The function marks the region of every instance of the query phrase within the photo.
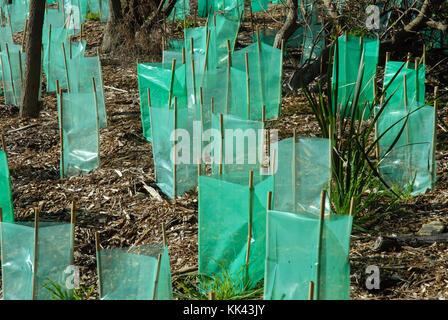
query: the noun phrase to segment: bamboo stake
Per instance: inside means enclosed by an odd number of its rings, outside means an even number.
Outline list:
[[[431,185],[431,189],[433,189],[435,184],[436,176],[436,170],[435,155],[437,139],[437,118],[438,100],[437,102],[438,94],[438,87],[437,85],[434,89],[434,127],[433,131],[432,148],[432,164]]]
[[[292,156],[292,160],[291,158],[292,164],[292,173],[291,171],[292,176],[291,183],[293,200],[294,212],[295,213],[297,208],[296,207],[296,131],[295,127],[293,131]]]
[[[422,64],[425,65],[426,65],[426,46],[427,45],[423,44],[423,48],[422,59]]]
[[[1,148],[2,148],[1,150],[6,153],[6,146],[5,142],[4,133],[2,132],[0,136],[1,138]]]
[[[5,42],[5,46],[7,54],[8,60],[9,69],[10,73],[10,80],[12,88],[14,99],[15,104],[17,104],[17,99],[14,84],[12,69],[11,64],[10,58],[9,47],[7,42]]]
[[[173,148],[174,146],[173,163],[174,161],[173,170],[173,186],[174,192],[173,190],[174,196],[174,200],[176,200],[177,192],[177,142],[177,96],[175,96],[174,99],[174,141]]]
[[[320,281],[320,274],[321,268],[320,259],[322,252],[322,237],[324,230],[325,208],[326,191],[325,189],[321,191],[320,210],[319,221],[318,240],[317,253],[316,266],[315,293],[316,299],[319,299],[320,287],[319,289]]]
[[[36,288],[37,283],[36,278],[37,280],[37,273],[38,253],[38,233],[39,215],[39,211],[37,207],[34,210],[35,219],[34,224],[34,238],[33,265],[32,286],[32,300],[36,300],[37,296],[37,286]]]
[[[223,119],[223,115],[221,112],[220,117],[220,128],[221,138],[220,153],[219,170],[219,174],[222,174],[223,172],[223,162],[224,156],[223,158],[224,144],[224,128]]]
[[[404,105],[407,116],[409,116],[408,111],[408,107],[407,88],[407,78],[406,74],[403,75],[404,97]],[[406,124],[406,143],[408,147],[410,143],[409,130],[409,126],[410,125]],[[412,157],[409,157],[409,169],[410,179],[412,179]],[[409,117],[408,120],[409,122]]]
[[[419,101],[419,66],[418,68],[419,63],[419,59],[417,58],[415,58],[415,101]]]
[[[411,56],[411,54],[409,51],[407,54],[406,64],[406,68],[410,69],[409,68]]]
[[[98,290],[99,298],[101,299],[103,295],[102,289],[102,271],[101,260],[100,249],[99,236],[98,232],[95,232],[95,244],[96,254],[97,266],[98,286]]]
[[[62,44],[62,48],[64,59],[65,71],[67,84],[67,88],[69,93],[71,92],[70,87],[70,83],[68,70],[68,66],[66,56],[65,46],[63,42]]]
[[[25,22],[25,27],[24,32],[22,38],[22,50],[24,49],[24,45],[27,32],[28,26],[28,24],[29,22],[27,18]]]
[[[211,97],[211,113],[214,113],[214,97]]]
[[[186,62],[186,54],[185,47],[182,47],[182,64],[185,64]]]
[[[63,129],[64,120],[63,122],[64,115],[63,100],[63,95],[62,91],[59,86],[59,82],[60,81],[56,80],[56,91],[59,95],[60,103],[60,144],[61,162],[60,167],[61,165],[61,171],[60,178],[63,179],[64,175],[64,148]]]
[[[200,106],[201,126],[201,136],[205,135],[204,134],[204,106],[203,93],[203,89],[201,85],[199,89],[200,95]],[[199,157],[198,166],[198,173],[199,177],[201,175],[202,163],[202,155],[204,147],[204,143],[203,139],[199,139],[201,140],[200,146],[201,144],[201,156]]]
[[[332,182],[333,170],[332,172],[333,166],[333,135],[334,135],[332,126],[330,123],[329,128],[329,166],[330,170],[329,175],[329,182],[328,193],[329,199],[330,211],[331,213],[332,199],[332,195],[331,191],[332,186]]]
[[[272,191],[268,191],[267,196],[267,210],[272,210]]]
[[[23,85],[23,74],[22,57],[22,51],[20,50],[19,49],[18,54],[19,67],[20,79],[21,85],[20,87],[24,86]]]
[[[163,245],[164,248],[168,245],[166,231],[165,223],[163,221],[161,225],[162,229],[162,233]]]
[[[192,70],[191,71],[192,75],[193,87],[193,103],[195,103],[196,99],[196,88],[195,75],[195,71],[194,54],[194,42],[193,38],[190,38],[191,46],[191,66]]]
[[[386,61],[385,59],[386,65],[388,61],[389,63],[390,59],[390,52],[386,52]]]
[[[172,100],[173,90],[174,85],[175,71],[176,59],[173,59],[172,62],[171,75],[170,86],[169,93],[168,108],[170,108]]]
[[[215,300],[215,292],[216,291],[212,290],[210,292],[209,290],[208,299],[209,300]]]
[[[258,70],[259,84],[259,88],[261,100],[261,104],[263,105],[265,104],[264,99],[264,95],[262,73],[261,67],[262,63],[261,58],[261,49],[262,51],[261,45],[259,32],[259,28],[257,28],[257,48],[258,48],[257,52],[258,64],[257,68]]]
[[[70,265],[74,266],[74,251],[75,231],[75,224],[76,220],[75,209],[75,203],[76,202],[72,201],[71,206],[71,217],[70,222],[71,226],[70,231]]]
[[[253,171],[250,171],[249,178],[249,211],[248,232],[247,244],[246,259],[246,279],[248,279],[249,263],[250,253],[252,234],[253,213],[253,195],[254,191],[253,182]]]
[[[229,114],[230,97],[231,87],[230,89],[231,73],[232,59],[231,55],[231,51],[230,40],[227,40],[227,55],[228,59],[227,68],[226,90],[226,110],[225,108],[226,114]]]
[[[208,66],[208,56],[209,48],[210,38],[211,30],[208,30],[207,34],[206,43],[205,59],[204,64],[204,73],[207,70]]]
[[[276,163],[276,149],[274,149],[273,152],[272,166],[271,170],[271,174],[274,174],[275,173]]]
[[[5,75],[6,73],[6,69],[5,71],[6,66],[4,66],[4,65],[0,63],[0,64],[2,75]],[[6,81],[4,81],[4,78],[2,82],[1,80],[1,84],[2,86],[3,92],[6,92],[5,85],[6,87]],[[0,53],[1,51],[1,46],[0,48]]]
[[[248,54],[246,51],[245,56],[246,74],[246,80],[247,98],[247,119],[250,120],[250,82],[249,67]]]
[[[349,212],[349,216],[353,216],[354,212],[354,202],[355,198],[353,197],[351,197],[350,204]]]
[[[4,249],[3,240],[4,239],[3,232],[3,225],[4,227],[3,220],[3,215],[2,208],[0,205],[0,250],[0,257],[2,262],[5,261],[4,258],[4,252],[3,247]],[[3,285],[4,287],[4,284]]]
[[[70,35],[69,40],[69,58],[71,61],[72,57],[72,38]]]
[[[278,93],[279,99],[278,103],[279,113],[281,112],[282,94],[282,87],[283,69],[283,62],[285,41],[283,39],[281,42],[281,49],[280,47],[281,53],[279,71],[279,95]]]
[[[311,281],[309,283],[309,299],[307,300],[314,300],[314,283],[315,282]]]
[[[95,104],[96,125],[97,133],[97,146],[98,162],[100,165],[100,131],[99,120],[98,101],[96,89],[96,86],[94,77],[92,77],[92,83],[94,96]]]
[[[160,273],[161,259],[161,254],[159,254],[158,257],[157,261],[156,274],[154,285],[154,287],[152,299],[155,300],[157,296],[158,289],[158,285]]]

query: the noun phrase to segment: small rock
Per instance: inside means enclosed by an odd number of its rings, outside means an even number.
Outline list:
[[[422,226],[420,230],[417,233],[418,236],[428,236],[435,235],[443,233],[445,229],[445,225],[439,220],[436,220]]]

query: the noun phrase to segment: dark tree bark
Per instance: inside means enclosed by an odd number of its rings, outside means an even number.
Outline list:
[[[117,27],[121,22],[123,18],[121,4],[121,0],[108,0],[109,4],[109,16],[104,35],[103,39],[102,48],[103,52],[109,52],[112,48],[117,46],[120,41],[119,37],[116,34]]]
[[[280,48],[283,40],[285,44],[289,38],[298,28],[298,0],[286,0],[287,13],[287,17],[285,22],[277,34],[274,41],[274,47]]]
[[[163,33],[163,22],[170,13],[177,0],[169,0],[164,8],[164,0],[109,0],[110,14],[109,20],[104,35],[102,47],[103,52],[109,52],[113,53],[128,52],[137,55],[141,53],[145,53],[157,55],[161,53],[161,44]]]
[[[37,0],[31,0],[29,6],[29,20],[28,31],[26,35],[26,50],[24,80],[21,100],[20,115],[23,117],[38,117],[40,111],[39,92],[41,84],[41,43],[45,9],[45,1]]]

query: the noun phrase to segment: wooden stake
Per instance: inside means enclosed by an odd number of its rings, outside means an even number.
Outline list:
[[[385,59],[386,65],[388,61],[389,63],[390,59],[390,52],[386,52],[386,61]]]
[[[19,71],[20,75],[20,83],[22,87],[23,83],[23,75],[24,77],[23,73],[22,60],[21,56],[22,58],[22,52],[20,49],[18,52]]]
[[[185,47],[182,47],[182,64],[185,64],[186,60],[186,54]]]
[[[92,83],[94,96],[95,106],[96,123],[97,135],[97,146],[98,162],[100,162],[100,131],[99,118],[98,101],[96,89],[96,86],[94,77],[92,77]]]
[[[75,203],[76,202],[72,201],[71,206],[71,217],[70,222],[71,226],[70,231],[70,263],[73,267],[74,263],[74,251],[75,231],[75,224],[76,220],[75,209]]]
[[[423,48],[422,59],[422,64],[425,65],[426,65],[426,46],[427,45],[423,44]]]
[[[228,59],[227,68],[226,89],[226,108],[225,110],[226,114],[229,114],[230,112],[229,108],[230,104],[230,96],[231,90],[230,86],[231,80],[231,70],[232,62],[231,51],[230,40],[227,40],[227,55]]]
[[[1,150],[6,153],[6,146],[5,142],[4,133],[2,132],[0,136],[1,138],[1,148],[2,148]]]
[[[314,300],[314,283],[315,282],[311,281],[309,283],[309,299],[307,300]]]
[[[279,113],[281,112],[282,96],[282,86],[283,68],[283,62],[285,42],[284,39],[282,39],[281,44],[281,49],[280,47],[281,53],[279,71],[279,95],[278,93],[279,99],[278,103]]]
[[[60,81],[56,80],[56,91],[58,95],[59,93],[60,105],[60,143],[61,163],[60,162],[61,169],[60,178],[63,179],[64,177],[64,148],[63,129],[64,120],[63,122],[64,115],[63,100],[63,95],[62,91],[59,86],[59,82]]]
[[[173,165],[173,187],[174,191],[173,192],[174,196],[174,200],[176,200],[177,192],[177,142],[177,96],[175,96],[174,99],[174,142],[173,146],[174,150],[173,159],[174,164]]]
[[[320,263],[321,259],[320,259],[322,251],[322,238],[324,231],[325,208],[326,191],[325,189],[321,191],[320,210],[319,220],[318,241],[317,251],[316,266],[316,276],[315,283],[316,293],[315,295],[316,299],[319,299],[320,287],[319,289],[320,279],[320,275],[321,267]]]
[[[355,198],[353,197],[351,197],[350,204],[349,212],[349,216],[353,216],[354,212],[354,204]]]
[[[249,53],[245,52],[245,56],[246,74],[246,79],[247,97],[247,119],[250,120],[250,82],[249,67],[248,54]]]
[[[168,246],[166,231],[165,224],[163,221],[161,225],[162,229],[162,233],[163,245],[164,249],[167,245]]]
[[[72,38],[70,35],[69,40],[69,58],[71,61],[72,57]]]
[[[216,291],[212,290],[210,292],[209,290],[208,299],[209,300],[215,300],[215,292]]]
[[[221,137],[220,154],[219,171],[219,175],[223,173],[223,162],[224,156],[223,158],[224,146],[224,128],[223,119],[223,115],[221,112],[220,117],[220,129]]]
[[[96,254],[97,266],[98,286],[98,290],[99,298],[101,299],[103,295],[102,288],[102,269],[101,262],[100,247],[99,236],[98,232],[95,232],[95,244]]]
[[[265,116],[266,112],[266,106],[264,105],[262,105],[262,119],[263,127],[265,126],[266,118]]]
[[[272,210],[272,191],[268,191],[267,196],[267,210]]]
[[[419,58],[415,58],[415,93],[415,101],[419,101]]]
[[[65,46],[63,42],[62,44],[62,48],[64,59],[65,71],[67,84],[67,88],[69,93],[71,92],[70,87],[70,83],[68,70],[68,66],[66,56]]]
[[[24,45],[27,32],[28,26],[28,22],[29,22],[27,18],[25,22],[25,27],[24,32],[22,38],[22,50],[24,50]]]
[[[38,233],[39,215],[39,211],[37,207],[34,210],[35,219],[34,224],[34,238],[33,265],[32,286],[32,300],[36,300],[37,296],[37,277],[38,249]]]
[[[295,213],[297,209],[296,206],[296,132],[295,127],[293,131],[292,150],[292,154],[291,152],[292,157],[291,162],[292,160],[292,164],[291,169],[292,167],[291,178],[292,176],[291,182],[293,202],[294,212]]]
[[[5,46],[7,54],[8,60],[9,69],[10,73],[10,80],[12,88],[15,103],[17,106],[17,99],[15,91],[13,76],[11,64],[10,58],[9,47],[7,42],[5,42]]]
[[[154,285],[153,295],[152,299],[155,300],[156,300],[158,289],[159,278],[160,274],[161,258],[161,254],[159,254],[158,257],[157,261],[156,274]]]
[[[175,71],[176,59],[174,59],[172,60],[171,77],[170,83],[169,96],[168,105],[168,109],[170,109],[171,104],[172,100],[173,90],[175,74]]]
[[[334,135],[332,126],[330,123],[329,128],[329,166],[330,170],[329,175],[329,184],[328,191],[329,199],[330,211],[331,213],[332,199],[332,195],[331,191],[332,186],[332,182],[333,170],[332,172],[333,166],[333,135]]]
[[[204,73],[207,69],[208,65],[208,58],[209,46],[211,30],[208,30],[206,42],[205,60],[204,63]]]
[[[194,54],[194,42],[193,38],[190,38],[191,46],[191,66],[192,70],[191,71],[192,75],[193,87],[193,103],[195,103],[196,99],[196,88],[195,75],[195,71]]]
[[[410,64],[411,54],[409,51],[407,54],[406,64],[406,68],[408,68],[409,70]]]
[[[438,97],[438,87],[437,85],[434,89],[434,121],[432,145],[432,162],[431,183],[431,189],[433,189],[435,184],[436,176],[436,168],[435,155],[437,140],[437,119],[438,103],[437,99]]]
[[[250,171],[249,178],[249,211],[248,232],[247,244],[246,259],[246,279],[248,279],[248,275],[249,263],[250,253],[252,234],[253,213],[253,196],[254,192],[253,179],[253,171]]]

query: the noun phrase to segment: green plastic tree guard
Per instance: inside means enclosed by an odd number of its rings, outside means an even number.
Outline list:
[[[267,192],[272,190],[273,176],[261,175],[256,172],[253,173],[253,189],[249,185],[249,172],[239,172],[199,177],[199,234],[198,238],[199,252],[199,274],[222,277],[224,270],[230,275],[234,283],[252,288],[263,278],[264,272],[266,221]],[[249,226],[251,226],[250,247],[248,256],[248,238]]]
[[[97,253],[97,262],[100,286],[101,300],[172,300],[173,298],[168,248],[161,245],[142,245],[137,247],[127,248],[120,248],[101,250]]]
[[[12,195],[11,182],[8,164],[7,156],[6,151],[0,150],[0,206],[2,209],[2,222],[14,222],[13,202]]]
[[[4,300],[29,300],[33,299],[44,300],[56,299],[47,287],[52,282],[66,292],[70,293],[72,289],[69,285],[70,267],[73,260],[73,226],[69,224],[43,222],[38,224],[37,233],[37,243],[35,242],[36,236],[36,230],[33,223],[13,223],[1,222],[2,277],[3,295]]]
[[[267,239],[264,296],[264,300],[308,300],[310,280],[314,282],[314,289],[313,300],[344,300],[349,299],[350,291],[350,275],[349,252],[352,216],[333,215],[323,220],[294,213],[268,210],[267,219],[266,235]]]

